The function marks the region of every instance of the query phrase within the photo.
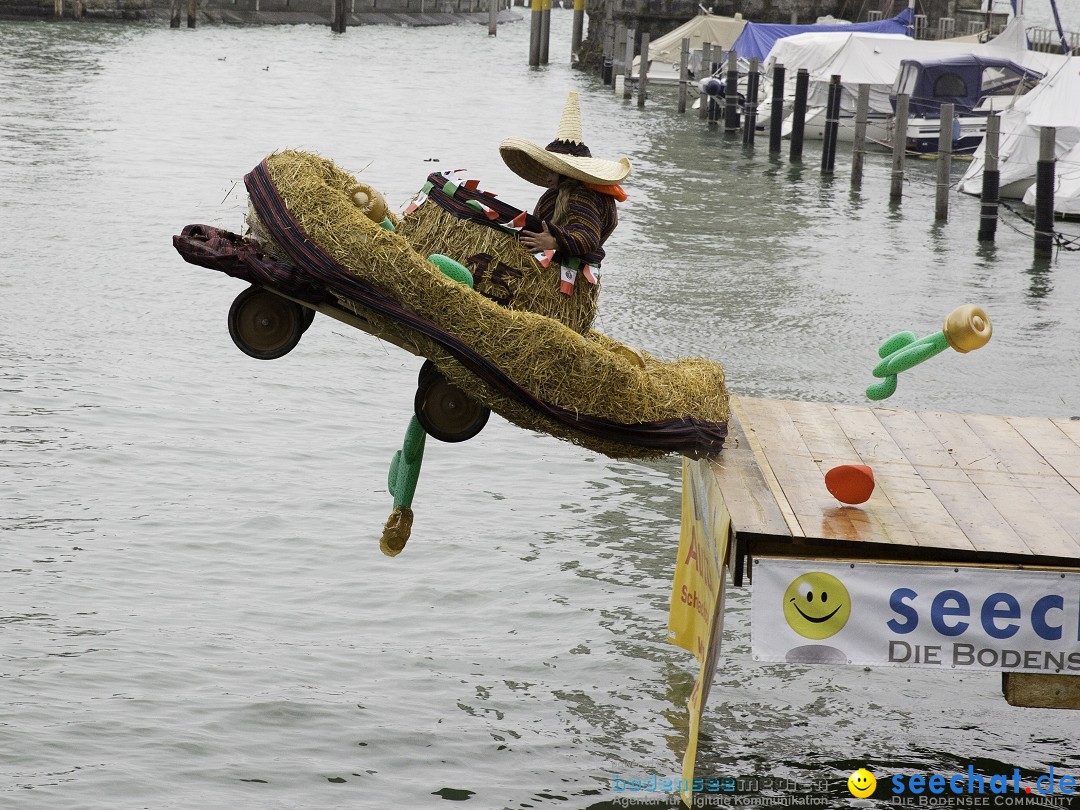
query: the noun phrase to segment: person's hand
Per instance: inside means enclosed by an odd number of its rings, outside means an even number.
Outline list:
[[[554,237],[550,232],[547,221],[542,221],[542,232],[535,232],[524,230],[520,231],[520,241],[527,249],[534,253],[557,249],[557,243]]]

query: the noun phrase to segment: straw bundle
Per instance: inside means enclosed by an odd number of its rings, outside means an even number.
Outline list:
[[[641,353],[641,364],[635,363],[623,344],[592,331],[582,335],[555,320],[532,312],[505,308],[445,276],[397,233],[379,227],[361,214],[347,193],[356,180],[324,157],[289,150],[268,156],[265,164],[279,195],[308,238],[338,263],[489,358],[519,386],[549,405],[627,425],[688,417],[710,423],[727,422],[729,414],[723,369],[719,364],[698,358],[666,363]],[[613,457],[646,457],[660,455],[665,451],[591,437],[496,391],[462,366],[434,341],[408,329],[407,339],[435,363],[447,378],[478,401],[525,429],[543,431]],[[376,316],[374,320],[397,334],[406,328]],[[342,297],[342,306],[355,311],[357,306]],[[367,310],[358,313],[371,319]]]
[[[585,333],[596,316],[599,285],[590,283],[579,272],[572,295],[560,293],[559,267],[554,264],[544,268],[515,236],[491,227],[457,217],[430,199],[401,219],[397,232],[422,255],[437,253],[449,256],[470,269],[474,277],[474,289],[495,301],[512,309],[530,311],[558,320],[577,332]]]

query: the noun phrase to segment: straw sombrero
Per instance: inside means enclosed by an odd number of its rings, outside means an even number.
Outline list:
[[[586,183],[605,186],[618,184],[629,175],[631,168],[629,160],[624,157],[617,161],[594,158],[582,138],[579,99],[577,92],[570,92],[564,107],[556,139],[543,148],[532,142],[522,138],[513,137],[503,140],[500,146],[500,155],[509,168],[524,179],[536,185],[546,186],[549,173],[553,171]]]

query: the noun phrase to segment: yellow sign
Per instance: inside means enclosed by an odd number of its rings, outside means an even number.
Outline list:
[[[725,584],[725,567],[728,551],[730,518],[708,460],[691,460],[684,457],[682,472],[682,514],[679,546],[669,612],[669,640],[695,655],[700,664],[698,677],[688,702],[689,733],[682,771],[683,789],[680,794],[687,806],[691,806],[699,722],[715,671],[722,631]]]

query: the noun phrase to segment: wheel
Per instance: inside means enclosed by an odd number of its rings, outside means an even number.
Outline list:
[[[433,376],[440,376],[437,366],[429,359],[425,359],[418,374],[418,386],[422,388]]]
[[[316,310],[305,306],[301,306],[302,315],[301,332],[306,332],[312,323],[316,315]]]
[[[303,332],[304,308],[294,302],[259,287],[253,285],[237,296],[229,311],[228,322],[230,335],[239,349],[253,358],[267,360],[282,357],[296,346]]]
[[[415,415],[427,434],[438,440],[451,443],[465,441],[478,434],[486,424],[490,415],[490,410],[469,397],[456,386],[446,380],[434,365],[427,361],[421,369],[420,379],[414,403]]]

